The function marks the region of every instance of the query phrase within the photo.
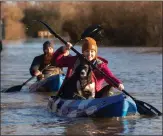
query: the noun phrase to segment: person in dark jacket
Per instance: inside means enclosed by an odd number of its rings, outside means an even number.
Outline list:
[[[45,42],[44,42],[43,46],[43,50],[44,54],[37,56],[34,58],[32,63],[30,67],[30,74],[33,76],[37,76],[37,79],[40,80],[41,80],[48,77],[52,75],[62,74],[63,73],[62,69],[56,66],[55,57],[57,54],[57,52],[54,52],[54,49],[51,42],[47,41]]]

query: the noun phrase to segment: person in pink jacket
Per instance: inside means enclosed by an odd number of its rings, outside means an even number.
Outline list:
[[[98,54],[98,50],[96,41],[92,38],[90,37],[86,37],[84,40],[82,47],[82,52],[86,59],[96,65],[96,67],[100,69],[102,71],[115,82],[118,84],[118,90],[122,90],[124,89],[124,85],[122,83],[111,71],[108,67],[108,61],[101,57],[96,54]],[[60,52],[57,58],[56,59],[57,65],[60,67],[68,67],[66,78],[67,79],[71,76],[75,68],[80,64],[80,60],[78,56],[64,56],[64,53],[72,47],[72,44],[68,42],[66,46],[61,47],[58,51]],[[108,80],[103,76],[96,70],[94,68],[93,73],[94,73],[95,89],[96,92],[95,97],[98,98],[103,96],[107,94],[111,88],[111,87],[115,87],[113,83]],[[104,87],[102,86],[104,82],[104,81],[109,84]]]

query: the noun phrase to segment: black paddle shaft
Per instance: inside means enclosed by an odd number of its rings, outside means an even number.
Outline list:
[[[25,85],[34,78],[37,76],[32,76],[32,77],[27,80],[27,81],[22,84],[23,87]],[[44,67],[41,71],[42,72],[50,66],[52,64],[48,64],[48,65]]]
[[[138,111],[140,114],[151,115],[162,115],[162,113],[156,109],[156,108],[149,104],[142,101],[137,100],[133,97],[127,92],[124,90],[121,91],[123,92],[127,95],[131,97],[135,102],[137,106],[138,110]],[[72,47],[71,46],[71,50],[75,52],[78,56],[84,59],[86,63],[87,62],[93,69],[95,69],[100,72],[100,74],[104,76],[107,79],[112,82],[112,84],[118,88],[119,85],[109,77],[102,71],[89,61],[81,54],[75,49]],[[61,40],[66,46],[67,42],[57,34],[45,23],[41,21],[37,20],[34,21],[38,21],[45,25],[48,29],[54,36],[60,40]],[[88,34],[87,36],[89,36]],[[93,30],[92,31],[93,33]],[[88,32],[89,34],[89,31]]]

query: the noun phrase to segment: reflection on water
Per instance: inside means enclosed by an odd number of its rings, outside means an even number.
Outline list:
[[[24,106],[24,108],[12,107],[10,105],[10,110],[8,109],[9,107],[5,108],[2,106],[3,107],[1,112],[2,118],[1,122],[2,124],[2,134],[22,134],[20,135],[27,134],[43,134],[64,135],[62,134],[71,135],[80,135],[78,134],[87,135],[96,135],[107,134],[111,135],[118,134],[126,134],[134,131],[134,127],[136,123],[135,117],[128,117],[128,119],[122,118],[80,118],[76,119],[74,118],[70,118],[58,117],[53,113],[48,112],[46,108],[43,106],[35,106],[31,107],[27,106]],[[129,128],[129,125],[133,127]]]
[[[66,132],[69,135],[78,135],[78,131],[75,130],[79,130],[81,133],[79,134],[88,135],[106,135],[115,135],[128,134],[129,132],[129,128],[128,127],[129,121],[133,128],[131,129],[130,130],[132,132],[136,123],[136,121],[134,119],[130,120],[128,118],[128,120],[121,118],[111,118],[113,119],[105,118],[99,118],[95,119],[89,119],[82,121],[75,122],[75,123],[67,127]]]
[[[35,134],[48,134],[53,133],[54,135],[61,134],[64,132],[64,127],[60,126],[64,123],[64,124],[68,123],[68,121],[56,117],[54,118],[49,114],[45,108],[41,107],[27,107],[23,109],[17,109],[3,110],[1,113],[3,118],[2,119],[2,126],[1,124],[2,130],[2,134],[6,134],[6,132],[11,134],[15,134],[15,135],[19,134],[23,135],[28,134],[30,135]]]
[[[91,135],[95,136],[108,135],[155,135],[162,135],[162,117],[152,117],[132,116],[124,118],[71,118],[59,117],[52,113],[47,110],[47,106],[48,98],[53,93],[29,93],[25,86],[23,91],[9,94],[1,93],[1,134],[4,135]],[[109,66],[113,73],[122,80],[125,86],[126,91],[128,92],[136,98],[151,104],[158,109],[162,111],[162,55],[159,48],[112,48],[103,47],[98,49],[99,55],[105,57],[109,62]],[[41,54],[42,50],[42,46],[43,41],[34,41],[36,42],[17,43],[17,45],[10,43],[5,45],[1,54],[1,90],[11,87],[15,85],[20,85],[32,76],[29,75],[29,68],[33,58],[37,55]],[[27,87],[36,81],[34,78],[30,83],[29,82]],[[82,47],[75,46],[76,49],[80,51]],[[62,45],[58,45],[54,47],[56,49]],[[74,54],[73,52],[70,53]]]

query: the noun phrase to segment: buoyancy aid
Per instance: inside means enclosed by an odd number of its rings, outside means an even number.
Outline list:
[[[94,60],[93,63],[96,67],[101,64],[104,63],[108,63],[105,59],[98,57],[100,58],[96,57],[98,58]],[[78,57],[74,64],[72,71],[72,75],[74,73],[76,69],[81,63],[80,57],[79,59]]]

